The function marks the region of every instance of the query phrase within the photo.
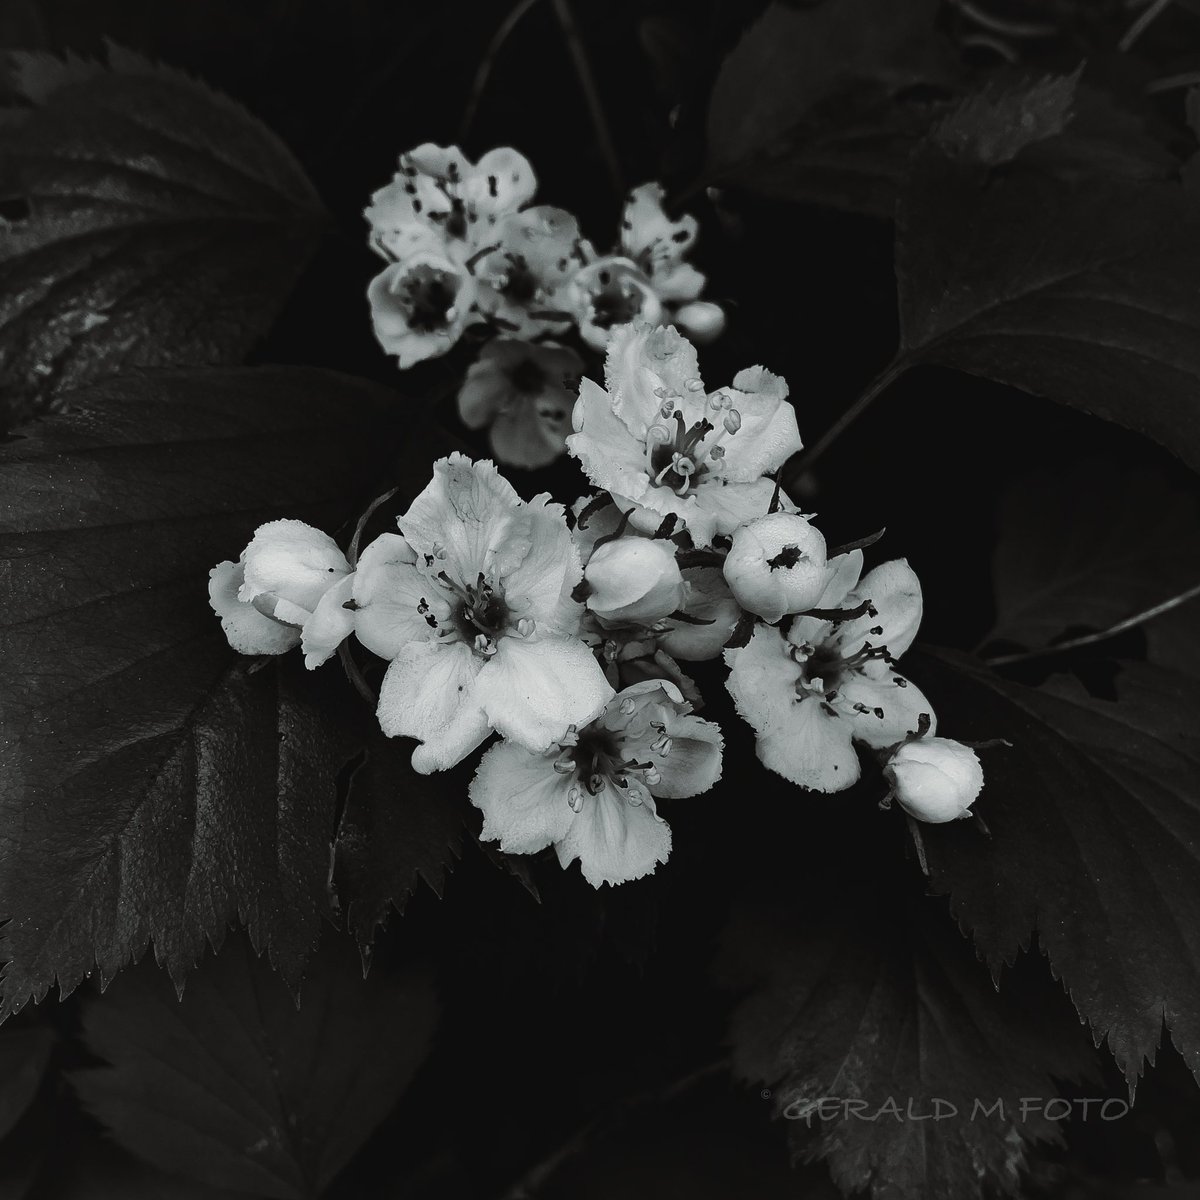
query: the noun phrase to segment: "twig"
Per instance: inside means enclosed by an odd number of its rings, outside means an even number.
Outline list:
[[[963,14],[985,28],[1002,35],[1020,38],[1041,38],[1057,36],[1058,30],[1053,24],[1014,21],[998,16],[986,10],[969,0],[953,0],[954,5],[961,10]]]
[[[1145,86],[1146,93],[1150,95],[1157,94],[1171,90],[1200,84],[1200,71],[1191,71],[1163,77],[1152,81]]]
[[[907,369],[909,361],[899,353],[818,440],[812,447],[802,450],[797,457],[795,466],[784,477],[793,485],[802,471],[808,469],[870,405],[879,395]]]
[[[623,1099],[614,1108],[591,1119],[581,1127],[550,1155],[532,1168],[505,1193],[505,1200],[531,1200],[565,1162],[585,1148],[595,1135],[620,1125],[622,1119],[632,1111],[650,1105],[658,1105],[674,1099],[704,1080],[727,1070],[729,1066],[728,1057],[722,1057],[688,1073],[665,1086],[648,1090]]]
[[[1075,637],[1062,642],[1032,650],[996,656],[985,660],[991,666],[1006,665],[1050,656],[1082,646],[1101,642],[1146,622],[1175,608],[1200,595],[1200,583],[1183,592],[1160,603],[1123,620],[1105,630]]]
[[[1127,52],[1151,23],[1169,6],[1172,0],[1154,0],[1134,22],[1118,44],[1118,49],[1122,52]]]
[[[519,0],[500,24],[488,45],[476,73],[460,125],[459,142],[464,144],[478,109],[478,105],[500,50],[520,21],[539,0]]]
[[[619,200],[625,197],[625,188],[616,148],[606,118],[584,44],[575,23],[569,0],[553,0],[554,10],[573,61],[595,131],[600,151],[606,165],[615,194]]]

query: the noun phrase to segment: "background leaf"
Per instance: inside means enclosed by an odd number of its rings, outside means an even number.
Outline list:
[[[1194,884],[1200,865],[1200,734],[1194,716],[1200,709],[1200,681],[1148,664],[1126,663],[1117,679],[1117,702],[1094,699],[1076,681],[1055,677],[1039,690],[1012,683],[959,657],[926,657],[911,669],[940,712],[955,712],[953,735],[969,740],[1005,737],[1013,746],[984,751],[985,789],[975,808],[991,835],[970,820],[921,828],[933,883],[951,897],[952,909],[995,974],[1029,944],[1033,933],[1097,1038],[1104,1036],[1132,1086],[1159,1044],[1164,1020],[1189,1067],[1200,1074],[1200,897]]]
[[[0,404],[10,409],[4,424],[50,402],[55,393],[131,368],[239,362],[269,326],[313,248],[322,220],[320,205],[304,173],[281,141],[237,104],[186,75],[112,47],[108,67],[34,54],[16,56],[18,90],[35,105],[0,122],[0,189],[18,218],[0,225],[0,262],[6,285],[0,300]]]
[[[1169,448],[1195,469],[1200,467],[1200,298],[1193,282],[1200,271],[1200,214],[1177,183],[1089,177],[1063,179],[1021,168],[1021,159],[1002,172],[953,162],[929,148],[921,152],[897,208],[897,256],[903,359],[947,365],[1058,400],[1146,434]]]
[[[73,1081],[87,1108],[105,1124],[119,1143],[162,1169],[207,1184],[288,1200],[314,1198],[327,1186],[405,1090],[427,1052],[438,1010],[432,985],[423,973],[374,974],[364,982],[348,941],[329,937],[306,975],[298,1009],[285,986],[238,936],[196,974],[181,1002],[165,976],[147,963],[121,980],[102,1001],[88,1005],[84,1022],[87,1045],[112,1065],[76,1073]]]
[[[912,878],[894,865],[861,861],[851,870],[829,868],[805,879],[762,885],[735,911],[723,935],[722,973],[751,990],[734,1015],[730,1034],[735,1070],[745,1080],[768,1085],[772,1107],[784,1116],[791,1147],[803,1159],[825,1158],[835,1182],[846,1193],[863,1190],[878,1198],[974,1197],[1017,1193],[1025,1153],[1034,1142],[1060,1140],[1055,1124],[1036,1114],[1020,1119],[1020,1098],[1059,1095],[1055,1079],[1080,1078],[1092,1071],[1092,1050],[1062,998],[1032,970],[1008,977],[999,995],[946,914],[943,903],[912,894]],[[860,1104],[856,1116],[828,1106],[824,1118],[811,1107],[823,1098]],[[978,1098],[987,1107],[1002,1099],[1002,1109],[985,1118],[974,1106]]]
[[[58,982],[65,995],[96,967],[105,979],[141,953],[152,937],[158,958],[178,980],[236,916],[289,979],[296,980],[328,902],[326,889],[339,771],[354,747],[330,717],[338,711],[340,671],[332,665],[314,677],[292,659],[260,669],[229,649],[206,596],[207,571],[219,560],[236,557],[258,524],[288,514],[335,532],[369,497],[395,446],[390,426],[403,409],[392,395],[358,380],[310,369],[264,369],[179,373],[106,383],[71,398],[71,412],[46,420],[0,450],[0,584],[4,598],[0,636],[0,764],[6,784],[0,799],[0,913],[5,917],[0,1012],[9,1013]]]

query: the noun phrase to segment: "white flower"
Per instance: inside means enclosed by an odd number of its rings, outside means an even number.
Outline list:
[[[503,464],[532,469],[547,466],[564,452],[570,415],[584,363],[570,348],[498,338],[487,343],[469,370],[458,397],[459,414],[467,426],[474,429],[490,426],[489,441],[496,456]]]
[[[564,210],[548,206],[536,206],[505,217],[496,228],[493,249],[481,253],[473,269],[480,286],[480,307],[508,332],[526,337],[549,331],[561,331],[569,327],[571,295],[567,286],[579,270],[595,256],[591,248],[581,237],[576,219]]]
[[[678,609],[684,598],[684,584],[672,544],[637,536],[624,536],[602,543],[589,557],[583,574],[589,589],[585,604],[604,626],[652,626]]]
[[[525,504],[490,462],[474,463],[458,452],[435,463],[433,479],[398,522],[403,536],[385,535],[368,546],[359,559],[354,588],[356,634],[367,648],[391,661],[381,687],[377,716],[386,735],[412,737],[422,743],[413,751],[413,768],[422,773],[446,769],[470,753],[494,729],[533,751],[548,748],[571,725],[583,725],[600,711],[613,692],[591,652],[576,636],[581,609],[569,596],[583,573],[561,509],[544,494]]]
[[[724,575],[734,595],[743,607],[771,624],[777,622],[786,614],[799,613],[813,607],[825,588],[829,578],[826,562],[826,543],[821,533],[800,514],[777,512],[754,519],[734,532],[731,548],[724,562]]]
[[[876,748],[889,748],[920,727],[920,716],[927,713],[932,728],[935,716],[927,699],[912,683],[896,673],[892,666],[914,639],[922,611],[921,587],[904,559],[879,565],[858,583],[862,560],[860,550],[835,558],[833,576],[814,607],[851,609],[869,603],[861,616],[837,623],[803,615],[794,619],[786,633],[769,626],[758,626],[746,647],[725,652],[731,671],[727,685],[740,715],[757,731],[757,754],[767,767],[805,788],[825,792],[840,791],[858,781],[861,767],[851,742],[859,741]]]
[[[354,617],[344,606],[351,597],[354,573],[341,550],[327,534],[297,520],[279,520],[260,526],[237,562],[222,562],[210,572],[209,597],[232,649],[251,655],[281,654],[300,644],[309,670],[326,661],[353,629]]]
[[[704,661],[718,657],[732,633],[741,614],[740,607],[730,591],[720,568],[705,566],[684,569],[684,599],[678,609],[693,621],[665,621],[666,630],[659,638],[659,645],[672,658],[687,662]]]
[[[536,190],[536,177],[527,159],[512,148],[491,149],[473,166],[457,147],[442,148],[428,142],[400,156],[399,169],[392,182],[375,193],[365,214],[370,225],[372,245],[386,257],[405,262],[416,250],[437,250],[461,265],[496,240],[496,225],[529,201]]]
[[[580,335],[587,344],[598,350],[605,350],[614,329],[638,320],[655,325],[663,315],[664,309],[648,277],[628,258],[607,255],[577,270],[566,291],[567,306],[578,326]]]
[[[683,798],[705,792],[720,778],[723,741],[717,725],[693,716],[677,687],[661,679],[631,685],[610,700],[601,715],[546,754],[534,754],[506,740],[485,753],[470,788],[470,800],[483,811],[482,840],[498,840],[506,853],[529,854],[553,844],[564,868],[578,857],[584,878],[595,887],[641,878],[666,861],[671,847],[670,829],[657,814],[655,798]]]
[[[367,290],[375,336],[386,353],[396,355],[400,369],[405,369],[420,361],[446,353],[457,341],[472,318],[477,286],[470,273],[438,252],[422,251],[402,261],[392,264],[372,280]]]
[[[717,533],[729,533],[747,521],[767,513],[774,490],[773,482],[763,476],[778,469],[801,445],[793,409],[786,403],[787,387],[783,380],[756,366],[736,375],[733,386],[708,395],[700,377],[695,349],[673,329],[637,325],[617,329],[609,344],[605,370],[607,390],[584,378],[573,414],[574,433],[566,439],[569,451],[579,459],[592,482],[610,493],[623,512],[634,508],[633,525],[651,532],[671,513],[684,523],[697,547],[708,547]]]
[[[970,816],[969,809],[981,791],[984,778],[982,768],[975,751],[962,743],[946,738],[925,736],[904,742],[895,751],[884,768],[884,774],[892,788],[896,799],[911,816],[924,822],[941,823]]]

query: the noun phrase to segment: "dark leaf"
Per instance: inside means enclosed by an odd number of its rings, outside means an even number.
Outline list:
[[[350,942],[331,936],[310,965],[297,1007],[285,986],[238,936],[195,974],[181,1002],[165,975],[146,962],[85,1009],[84,1027],[87,1046],[112,1066],[77,1072],[72,1079],[87,1109],[105,1124],[120,1144],[158,1167],[197,1182],[285,1200],[309,1200],[325,1188],[396,1102],[427,1053],[438,1010],[432,984],[424,973],[374,974],[364,981]]]
[[[263,369],[183,372],[106,383],[70,397],[71,412],[45,420],[0,449],[0,567],[4,599],[0,630],[0,769],[6,782],[0,797],[0,913],[4,918],[0,1013],[13,1012],[57,982],[65,995],[95,968],[108,979],[154,940],[157,956],[178,981],[236,916],[287,977],[296,980],[327,907],[326,883],[339,771],[349,753],[344,735],[329,718],[345,685],[335,664],[310,676],[295,658],[262,668],[230,650],[207,601],[207,575],[214,563],[237,556],[258,524],[287,514],[336,532],[369,498],[392,450],[397,398],[370,384],[314,369]]]
[[[883,0],[829,0],[803,9],[773,2],[729,55],[716,78],[708,112],[706,182],[725,183],[777,197],[822,203],[889,217],[896,188],[914,139],[926,131],[934,109],[929,103],[898,96],[916,85],[944,85],[953,75],[932,32],[938,4],[925,0],[899,5]]]
[[[940,711],[955,713],[952,735],[965,739],[1006,738],[1013,746],[982,751],[986,786],[974,809],[987,823],[989,838],[971,820],[921,828],[933,884],[950,894],[952,909],[995,974],[1028,944],[1033,933],[1097,1038],[1105,1036],[1131,1086],[1158,1045],[1164,1019],[1184,1060],[1200,1074],[1200,886],[1200,724],[1200,682],[1152,665],[1128,663],[1117,678],[1118,703],[1094,699],[1077,682],[1056,677],[1038,690],[1008,682],[958,656],[940,655],[913,662],[913,674]]]
[[[722,970],[729,981],[752,989],[734,1015],[731,1035],[735,1071],[749,1082],[767,1085],[771,1107],[785,1119],[793,1151],[806,1160],[825,1158],[835,1181],[846,1193],[865,1190],[881,1200],[953,1196],[957,1200],[1017,1192],[1020,1171],[1031,1143],[1058,1140],[1058,1129],[1038,1111],[1022,1117],[1021,1098],[1057,1096],[1056,1079],[1081,1078],[1092,1069],[1092,1050],[1062,997],[1032,969],[1008,978],[999,995],[938,901],[923,897],[907,900],[913,880],[894,870],[867,873],[859,866],[844,874],[783,886],[776,883],[736,910],[723,938]]]
[[[1000,535],[994,560],[997,616],[992,638],[1031,648],[1047,646],[1071,627],[1102,631],[1200,582],[1200,508],[1194,495],[1157,469],[1130,470],[1117,463],[1093,459],[1048,473],[1015,481],[1002,503],[996,520]]]
[[[0,258],[6,285],[0,304],[0,354],[6,365],[0,398],[17,417],[47,405],[55,393],[136,367],[237,363],[264,333],[315,245],[323,217],[311,184],[284,145],[240,106],[189,77],[112,46],[109,69],[69,57],[66,62],[36,54],[18,56],[16,78],[22,94],[35,106],[0,124],[0,186],[9,205],[18,200],[28,211],[10,224],[0,224]]]
[[[419,775],[411,767],[412,741],[375,735],[368,741],[366,757],[354,772],[334,848],[334,878],[340,903],[347,908],[348,925],[366,955],[376,930],[393,907],[402,914],[407,900],[422,879],[441,896],[448,866],[460,853],[465,819],[471,809],[466,799],[470,768],[434,775]]]
[[[1047,396],[1142,432],[1167,446],[1195,468],[1200,466],[1200,319],[1200,212],[1176,183],[1093,177],[1063,179],[1022,167],[1021,160],[1000,171],[952,162],[932,147],[921,152],[898,206],[897,257],[902,333],[902,360],[940,363]]]

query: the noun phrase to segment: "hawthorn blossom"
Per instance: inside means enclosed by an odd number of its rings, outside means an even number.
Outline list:
[[[657,813],[656,799],[690,797],[710,789],[720,777],[723,742],[719,726],[690,714],[688,704],[673,683],[658,679],[629,686],[612,698],[597,719],[562,737],[554,748],[540,755],[506,740],[485,753],[470,787],[470,799],[483,813],[482,840],[497,841],[506,853],[529,854],[553,845],[563,868],[578,858],[584,878],[595,887],[642,878],[667,860],[671,846],[671,829]]]
[[[233,649],[247,655],[278,655],[300,645],[310,670],[326,661],[351,632],[355,618],[344,606],[351,597],[354,571],[336,543],[324,532],[297,520],[284,519],[260,526],[236,563],[226,560],[210,571],[209,600]]]
[[[489,441],[496,456],[503,464],[532,469],[547,466],[564,453],[571,409],[584,363],[571,348],[499,338],[487,343],[468,372],[458,396],[459,414],[466,425],[473,430],[489,426]]]
[[[396,356],[400,368],[404,370],[420,361],[446,353],[458,340],[472,318],[477,291],[475,281],[468,271],[437,251],[422,251],[404,260],[392,264],[372,280],[367,290],[375,336],[385,352]]]
[[[561,509],[543,494],[526,504],[490,462],[474,462],[457,452],[433,464],[433,479],[398,522],[401,535],[387,534],[371,543],[360,556],[353,591],[356,636],[369,650],[391,661],[381,685],[377,713],[383,732],[417,739],[412,758],[414,769],[425,774],[452,766],[485,740],[493,729],[530,750],[540,751],[596,716],[613,693],[589,648],[577,637],[581,608],[570,596],[583,572]]]
[[[831,579],[814,608],[850,611],[861,607],[861,614],[838,622],[804,615],[793,619],[786,630],[760,624],[745,647],[725,651],[731,670],[727,685],[740,715],[757,731],[757,754],[765,766],[807,789],[833,793],[857,782],[861,768],[852,743],[857,741],[878,749],[893,747],[921,726],[922,714],[934,725],[933,709],[918,688],[895,671],[896,660],[912,643],[922,616],[921,584],[904,559],[886,562],[859,580],[863,556],[856,550],[834,559]]]
[[[512,148],[496,148],[484,154],[477,164],[471,164],[457,147],[441,147],[427,142],[400,156],[398,172],[388,185],[374,193],[365,215],[370,226],[372,246],[386,258],[406,262],[416,251],[436,250],[459,265],[465,264],[482,249],[496,241],[496,225],[526,204],[536,192],[536,177],[527,159]]]
[[[595,256],[590,246],[582,239],[576,218],[564,210],[549,206],[536,206],[505,217],[496,228],[492,246],[481,249],[471,265],[480,285],[480,308],[490,316],[501,329],[522,337],[565,330],[571,323],[569,284],[578,271]]]
[[[606,389],[584,378],[573,414],[574,433],[566,439],[569,452],[579,458],[592,483],[609,492],[621,511],[633,510],[632,524],[643,531],[654,531],[670,515],[686,527],[697,547],[708,547],[717,533],[726,534],[768,511],[776,485],[763,476],[778,469],[801,445],[793,408],[786,403],[787,383],[759,366],[739,372],[732,387],[708,394],[700,377],[695,348],[672,327],[652,328],[643,324],[618,328],[609,344],[605,368]]]
[[[923,736],[905,741],[893,752],[883,770],[897,802],[914,818],[929,823],[942,823],[971,816],[970,809],[982,789],[984,779],[982,767],[974,750],[961,742],[939,737]]]

